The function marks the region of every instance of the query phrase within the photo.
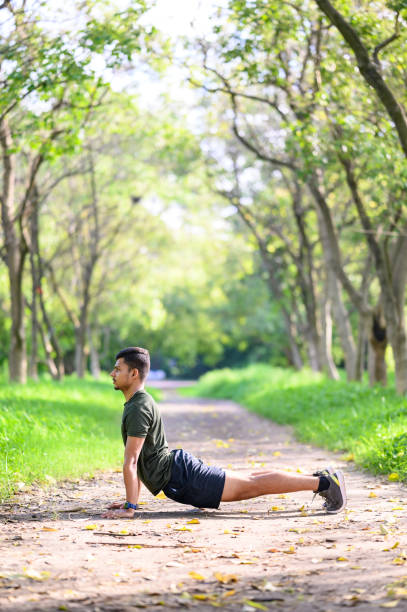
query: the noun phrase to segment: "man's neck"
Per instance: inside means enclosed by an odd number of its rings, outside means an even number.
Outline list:
[[[130,400],[133,395],[138,391],[140,390],[144,390],[144,382],[142,383],[136,383],[123,392],[126,402]]]

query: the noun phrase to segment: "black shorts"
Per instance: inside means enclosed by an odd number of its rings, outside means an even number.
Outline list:
[[[200,508],[218,508],[220,503],[225,481],[225,474],[224,470],[218,467],[205,465],[202,461],[191,454],[181,449],[171,451],[174,457],[170,481],[167,484],[163,489],[164,494],[169,498],[180,503],[187,504]]]

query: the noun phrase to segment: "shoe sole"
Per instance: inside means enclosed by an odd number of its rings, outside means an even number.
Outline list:
[[[337,470],[334,472],[330,472],[335,474],[339,482],[343,502],[340,508],[333,510],[326,510],[327,513],[331,514],[335,514],[340,512],[345,508],[347,501],[345,482],[343,474],[341,470]]]

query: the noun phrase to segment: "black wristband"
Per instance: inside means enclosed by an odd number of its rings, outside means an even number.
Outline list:
[[[137,504],[133,504],[127,501],[126,501],[124,505],[124,508],[127,509],[138,509],[138,508]]]

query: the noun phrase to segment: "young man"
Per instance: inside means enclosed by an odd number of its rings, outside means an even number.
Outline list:
[[[344,478],[341,471],[328,468],[309,476],[268,471],[246,474],[206,465],[189,453],[180,449],[169,452],[161,417],[153,398],[144,390],[144,382],[150,370],[150,359],[148,350],[138,347],[131,347],[121,350],[116,356],[116,362],[111,374],[115,390],[121,390],[126,400],[122,420],[122,436],[125,445],[123,475],[126,492],[126,501],[112,503],[103,518],[132,518],[137,507],[141,482],[156,496],[162,489],[166,496],[178,502],[201,508],[218,508],[220,503],[248,499],[264,495],[308,490],[325,498],[325,508],[327,513],[337,513],[344,509],[346,502]]]

